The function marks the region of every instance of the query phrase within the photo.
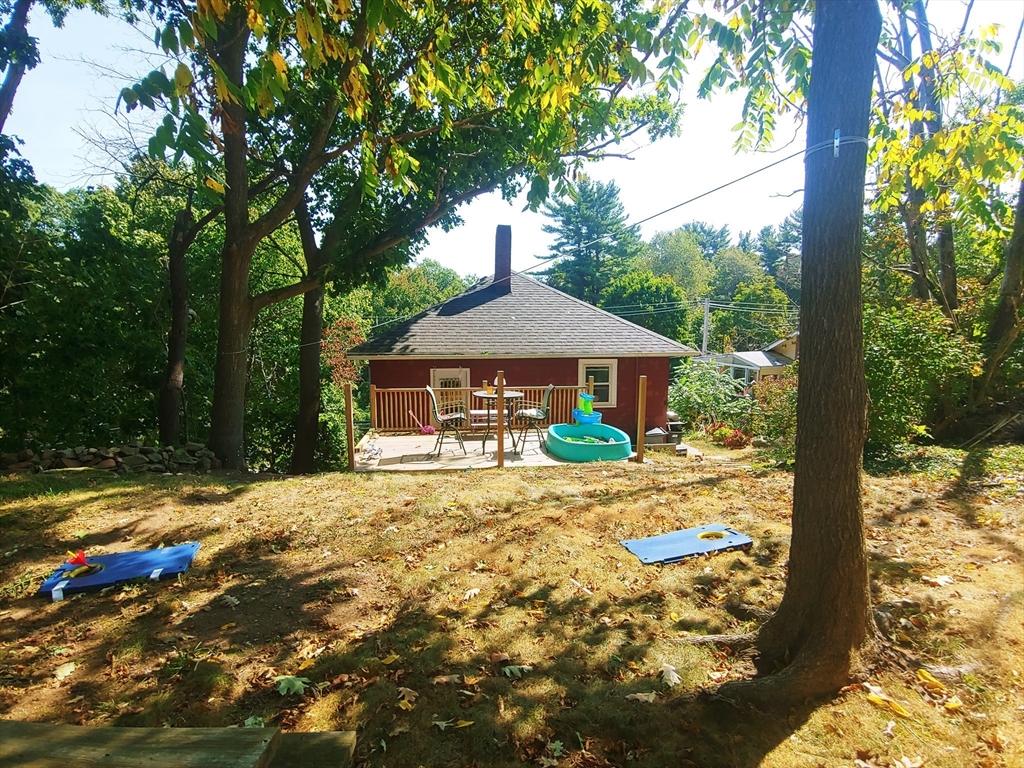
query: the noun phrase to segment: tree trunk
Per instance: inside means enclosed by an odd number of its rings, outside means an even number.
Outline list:
[[[22,56],[17,56],[17,51],[22,48],[22,42],[27,40],[27,26],[29,11],[33,0],[17,0],[14,6],[11,18],[4,30],[8,51],[14,50],[16,54],[13,61],[8,63],[7,71],[0,89],[0,133],[2,133],[13,106],[14,97],[27,68]]]
[[[163,384],[161,388],[158,407],[159,437],[161,445],[168,446],[178,443],[180,428],[180,419],[188,322],[188,295],[186,254],[195,237],[192,233],[194,224],[190,204],[176,215],[168,250],[168,260],[171,301],[171,327],[168,338],[168,355]]]
[[[911,189],[908,202],[900,207],[901,214],[903,219],[907,237],[908,246],[914,271],[911,292],[912,297],[925,301],[931,297],[928,274],[930,270],[926,231],[921,210],[925,197],[923,191],[916,189]]]
[[[295,438],[289,472],[293,474],[310,474],[316,471],[316,450],[319,438],[319,418],[321,406],[321,341],[323,333],[323,309],[324,289],[322,285],[303,294],[303,311],[300,338],[299,371],[299,402]],[[304,199],[296,212],[308,277],[319,273],[323,264],[322,253],[316,243],[306,204]]]
[[[248,344],[254,316],[248,282],[252,252],[247,254],[236,244],[226,244],[222,258],[218,344],[218,356],[215,367],[215,381],[210,434],[210,448],[223,462],[226,469],[245,470],[244,437],[245,396],[248,374]]]
[[[864,377],[861,311],[861,244],[867,145],[859,142],[840,145],[837,158],[830,143],[837,128],[841,137],[867,137],[874,55],[882,22],[876,0],[819,0],[815,11],[813,56],[808,104],[807,145],[827,144],[806,156],[803,230],[801,360],[791,545],[787,588],[777,613],[762,627],[757,640],[759,672],[774,675],[722,688],[764,703],[796,702],[834,692],[847,683],[871,628],[861,493],[861,455],[866,433],[866,386]]]
[[[218,342],[218,356],[215,367],[214,396],[211,413],[210,446],[227,469],[244,470],[246,466],[244,450],[244,419],[249,337],[255,312],[249,288],[249,277],[251,262],[256,245],[252,237],[249,211],[246,122],[248,112],[243,104],[225,99],[221,102],[226,188],[224,197],[225,239],[222,253]],[[243,82],[243,67],[248,38],[248,30],[243,13],[232,11],[217,37],[228,41],[217,52],[217,61],[227,78],[240,87]]]
[[[1022,179],[1018,193],[1013,230],[1005,253],[1004,270],[996,310],[986,334],[986,344],[995,346],[1020,323],[1019,314],[1024,296],[1024,179]]]
[[[958,309],[957,280],[957,270],[955,258],[953,225],[951,220],[947,219],[940,225],[938,246],[940,273],[940,284],[945,312],[949,314],[954,310]]]

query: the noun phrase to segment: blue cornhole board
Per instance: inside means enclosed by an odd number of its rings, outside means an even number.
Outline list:
[[[754,543],[750,537],[724,525],[718,524],[712,524],[642,539],[630,540],[619,542],[645,564],[659,563],[668,564],[711,553],[749,548]]]
[[[99,564],[103,566],[102,570],[68,579],[65,575],[79,567],[65,563],[43,582],[36,595],[49,596],[55,601],[63,600],[64,595],[101,589],[119,582],[146,577],[157,580],[183,573],[188,569],[200,547],[198,541],[147,551],[135,551],[86,557],[90,565]]]

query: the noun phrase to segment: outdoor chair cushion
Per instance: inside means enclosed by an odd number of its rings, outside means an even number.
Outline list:
[[[461,412],[451,412],[453,413],[436,414],[436,417],[439,422],[443,422],[461,420],[465,420],[465,414]]]
[[[519,410],[516,413],[516,417],[521,419],[526,418],[538,420],[543,420],[546,416],[545,410],[538,407],[532,407]]]

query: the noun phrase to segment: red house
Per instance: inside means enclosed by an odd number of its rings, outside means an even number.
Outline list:
[[[586,387],[589,377],[594,379],[595,408],[603,414],[603,421],[623,430],[636,439],[639,376],[647,375],[646,429],[666,426],[670,358],[698,355],[697,351],[577,299],[532,278],[511,272],[511,227],[503,225],[497,228],[494,277],[484,279],[463,293],[433,307],[350,350],[349,358],[368,360],[370,383],[377,389],[424,387],[430,384],[434,389],[479,387],[482,381],[492,381],[501,369],[509,388],[543,387],[549,384]]]

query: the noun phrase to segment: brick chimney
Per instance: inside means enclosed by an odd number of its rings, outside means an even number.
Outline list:
[[[499,293],[510,293],[511,261],[511,227],[507,225],[498,225],[496,230],[495,253],[495,267],[493,284]]]

